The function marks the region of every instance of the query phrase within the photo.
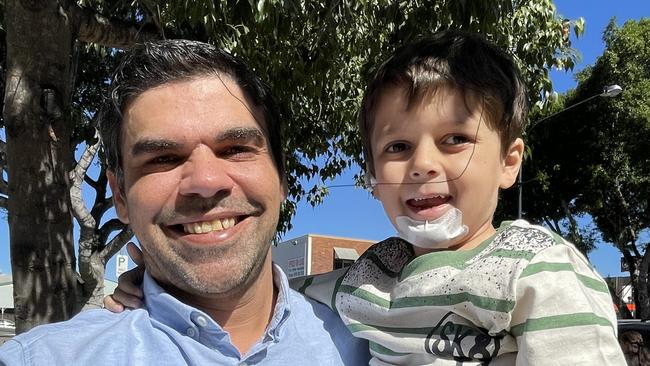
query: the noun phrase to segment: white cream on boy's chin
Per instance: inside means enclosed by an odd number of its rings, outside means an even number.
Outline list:
[[[456,208],[451,208],[439,218],[431,221],[421,221],[415,220],[407,216],[397,216],[395,219],[395,224],[399,234],[399,237],[418,247],[428,249],[445,249],[454,244],[457,239],[467,234],[469,228],[462,223],[462,212]]]

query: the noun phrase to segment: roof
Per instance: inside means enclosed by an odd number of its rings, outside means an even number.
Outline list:
[[[377,241],[376,240],[362,239],[334,236],[327,235],[313,234],[307,234],[307,236],[314,237],[318,237],[334,239],[347,240],[362,242],[372,243],[376,243]]]

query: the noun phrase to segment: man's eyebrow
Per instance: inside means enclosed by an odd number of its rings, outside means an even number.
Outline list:
[[[134,144],[131,150],[131,156],[137,156],[141,154],[152,153],[168,150],[177,149],[182,146],[180,143],[171,140],[165,139],[146,139],[138,141]]]
[[[254,142],[258,144],[262,144],[266,141],[263,133],[259,128],[245,127],[239,128],[233,128],[228,130],[221,133],[215,138],[215,142],[218,143],[230,141],[247,141],[254,140]]]

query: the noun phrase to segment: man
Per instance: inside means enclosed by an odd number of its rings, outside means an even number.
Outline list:
[[[281,203],[286,194],[278,112],[269,90],[242,61],[212,46],[196,42],[176,40],[135,46],[123,60],[113,77],[111,98],[113,106],[100,127],[109,169],[108,176],[118,217],[132,227],[141,245],[147,271],[143,282],[144,308],[116,314],[103,310],[87,311],[66,322],[39,327],[8,342],[0,350],[0,364],[119,365],[286,365],[360,365],[368,362],[368,345],[352,336],[337,316],[324,306],[306,299],[290,289],[282,271],[271,263],[270,247],[278,220]]]

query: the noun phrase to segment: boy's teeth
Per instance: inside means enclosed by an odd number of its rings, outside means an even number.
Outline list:
[[[218,219],[211,221],[198,222],[186,224],[182,225],[185,233],[196,234],[206,233],[214,231],[221,231],[229,228],[235,225],[235,218],[226,218],[222,219]]]
[[[434,195],[434,196],[423,198],[417,198],[413,199],[416,201],[421,201],[434,198],[437,199],[442,199],[446,197],[447,196],[441,195]]]

